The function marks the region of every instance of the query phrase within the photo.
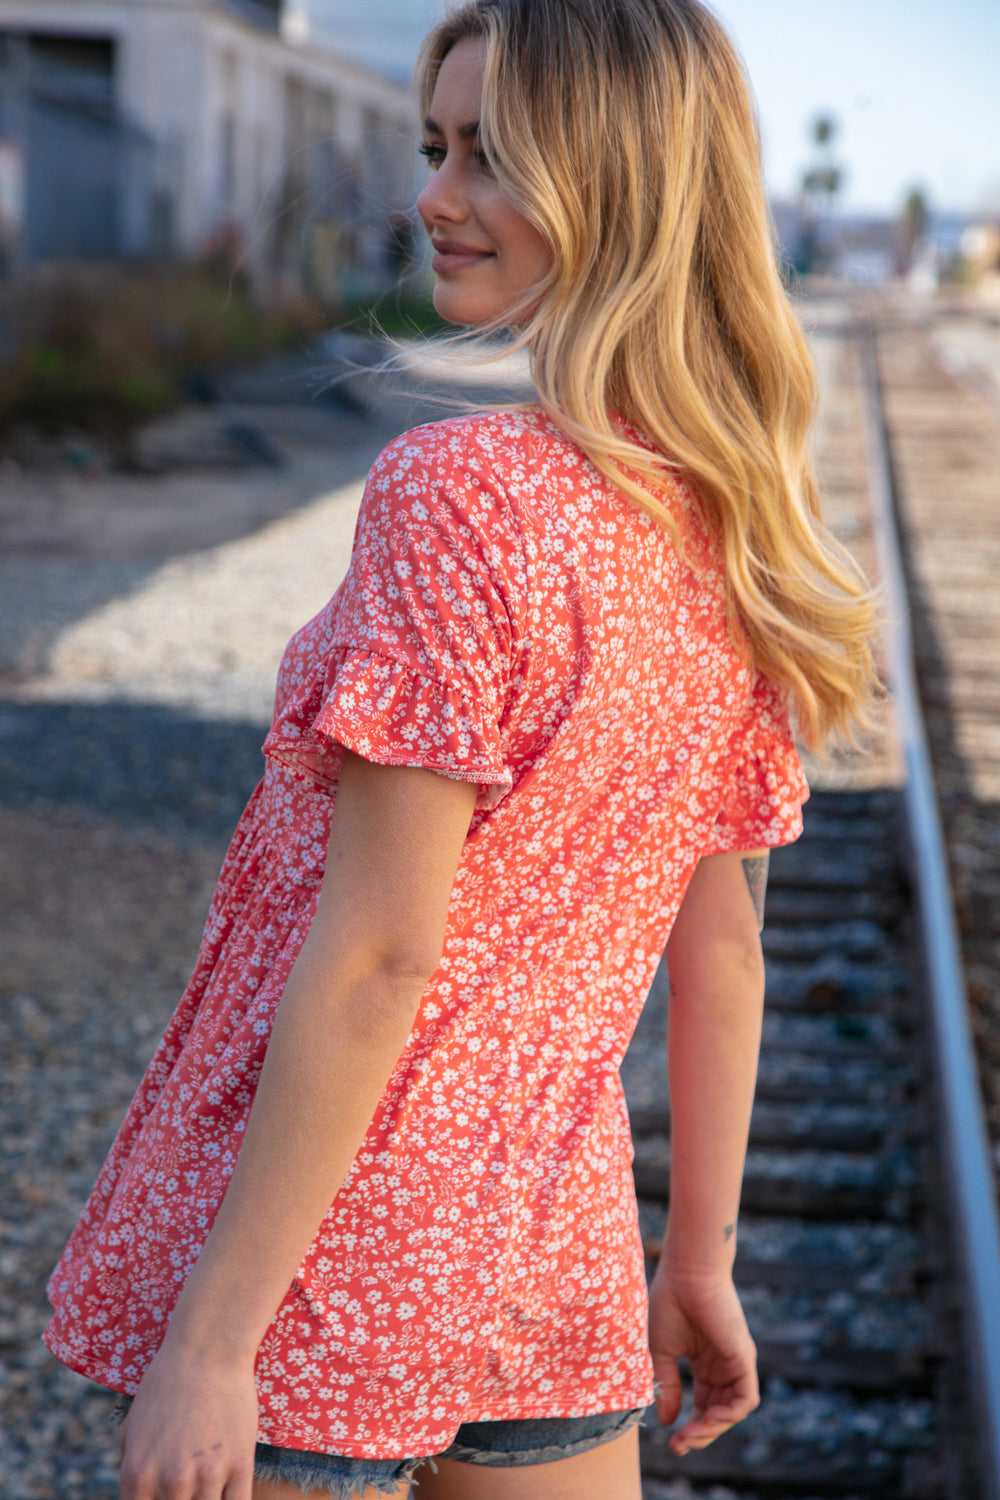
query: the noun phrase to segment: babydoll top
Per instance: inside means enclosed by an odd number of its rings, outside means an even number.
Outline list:
[[[690,876],[702,855],[794,840],[807,791],[779,691],[745,664],[727,631],[720,555],[684,482],[671,480],[665,494],[678,538],[627,501],[538,407],[445,420],[407,433],[385,448],[366,482],[349,571],[331,602],[292,639],[281,666],[264,776],[241,819],[220,875],[194,975],[163,1037],[50,1286],[49,1349],[71,1367],[118,1391],[134,1393],[211,1226],[237,1157],[278,1000],[315,912],[343,746],[379,763],[419,766],[478,784],[479,794],[451,897],[444,951],[361,1148],[269,1328],[256,1360],[262,1442],[370,1458],[412,1456],[445,1450],[462,1421],[578,1415],[636,1407],[652,1400],[644,1273],[619,1067]]]

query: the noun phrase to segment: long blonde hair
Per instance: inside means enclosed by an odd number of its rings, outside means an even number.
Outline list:
[[[807,447],[816,404],[816,380],[807,345],[781,284],[762,180],[756,117],[740,59],[724,28],[698,0],[470,0],[429,33],[417,67],[423,113],[427,113],[441,61],[458,41],[481,37],[487,44],[479,139],[502,187],[552,246],[552,270],[503,321],[517,329],[517,346],[528,348],[540,403],[590,460],[643,510],[669,526],[669,514],[656,497],[666,469],[680,471],[689,481],[724,551],[730,628],[756,667],[787,690],[801,738],[810,746],[867,719],[874,689],[872,596],[857,565],[824,529]],[[622,416],[654,444],[656,454],[628,439],[612,414]]]

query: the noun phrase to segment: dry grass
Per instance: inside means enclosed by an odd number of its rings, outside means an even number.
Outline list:
[[[21,423],[53,429],[70,426],[100,434],[111,441],[124,441],[135,425],[174,406],[196,380],[228,364],[252,362],[279,350],[300,347],[331,322],[315,304],[300,296],[263,306],[254,301],[245,283],[219,268],[201,265],[154,268],[73,265],[51,268],[1,290],[0,315],[5,324],[6,359],[0,366],[0,429]]]

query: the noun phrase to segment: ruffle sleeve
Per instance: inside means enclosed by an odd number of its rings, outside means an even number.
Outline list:
[[[775,684],[758,677],[745,717],[731,739],[726,788],[703,854],[779,846],[794,841],[802,832],[801,808],[810,793],[791,734],[785,698]]]
[[[346,647],[335,650],[330,656],[324,692],[312,703],[291,701],[264,741],[264,754],[325,792],[336,790],[345,748],[379,764],[417,766],[480,785],[479,807],[494,807],[512,785],[511,773],[504,764],[498,729],[467,695],[375,653]]]
[[[491,809],[512,785],[501,735],[522,628],[525,590],[521,540],[485,453],[479,452],[462,422],[443,422],[403,435],[379,455],[365,486],[348,574],[324,616],[317,617],[315,637],[292,642],[282,668],[288,691],[279,691],[274,722],[263,747],[267,756],[326,792],[337,788],[344,747],[380,764],[419,766],[480,785],[477,807]]]

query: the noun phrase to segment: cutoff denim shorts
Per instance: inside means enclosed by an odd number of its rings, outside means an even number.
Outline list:
[[[646,1407],[631,1410],[566,1418],[540,1418],[466,1423],[460,1426],[450,1447],[434,1457],[387,1459],[354,1458],[257,1444],[254,1471],[258,1479],[287,1482],[304,1491],[320,1490],[335,1500],[356,1500],[369,1486],[391,1494],[402,1482],[411,1480],[419,1487],[419,1475],[415,1472],[423,1462],[435,1467],[435,1457],[495,1467],[510,1467],[549,1463],[585,1452],[615,1439],[642,1420]],[[114,1412],[119,1421],[126,1417],[132,1398],[120,1396]]]

